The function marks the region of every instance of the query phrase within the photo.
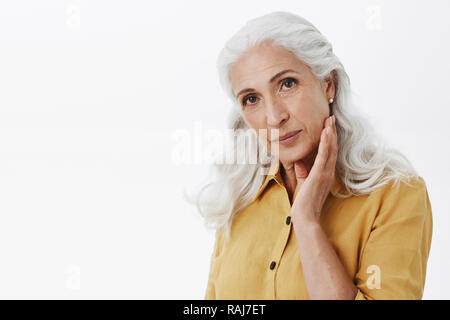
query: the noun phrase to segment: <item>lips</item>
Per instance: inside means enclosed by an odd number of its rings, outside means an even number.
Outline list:
[[[281,136],[277,139],[274,139],[271,141],[275,142],[279,142],[277,141],[282,142],[284,140],[286,140],[291,137],[295,135],[301,131],[302,130],[295,130],[297,131],[292,131],[287,133],[287,134]]]

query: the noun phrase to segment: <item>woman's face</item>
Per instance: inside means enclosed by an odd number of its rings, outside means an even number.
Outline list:
[[[306,157],[317,149],[325,120],[329,115],[329,98],[334,98],[334,84],[331,78],[321,81],[316,78],[310,69],[292,53],[282,47],[274,45],[266,41],[246,52],[232,65],[229,74],[233,92],[240,104],[246,123],[258,133],[261,140],[260,129],[266,129],[267,134],[261,139],[267,139],[269,151],[272,143],[277,143],[279,147],[279,159],[284,163],[292,163]],[[289,139],[282,140],[283,136],[296,134]],[[271,131],[278,128],[280,140],[277,139],[276,132]]]

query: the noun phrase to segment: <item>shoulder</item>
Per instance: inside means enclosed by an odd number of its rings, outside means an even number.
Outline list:
[[[420,176],[416,176],[407,179],[397,180],[392,179],[387,182],[377,190],[375,191],[379,196],[383,202],[399,202],[397,201],[405,202],[405,200],[425,197],[428,194],[425,180]]]
[[[378,223],[382,223],[388,220],[403,220],[411,218],[419,218],[423,219],[427,218],[431,219],[431,206],[425,181],[421,176],[417,176],[403,180],[391,180],[374,192],[378,194],[378,196],[380,201],[377,216]]]
[[[384,183],[376,190],[373,192],[376,194],[383,200],[398,200],[406,196],[414,196],[423,195],[427,192],[427,188],[425,180],[420,176],[416,176],[405,179],[391,179]]]
[[[215,258],[219,256],[222,251],[223,246],[223,242],[226,240],[227,236],[227,234],[224,226],[222,227],[220,227],[215,230],[215,235],[214,252],[213,257]]]

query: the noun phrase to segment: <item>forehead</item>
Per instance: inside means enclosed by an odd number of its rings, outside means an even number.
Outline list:
[[[307,66],[290,51],[282,47],[269,42],[264,42],[250,49],[237,59],[230,68],[229,75],[230,81],[234,92],[241,89],[245,86],[253,86],[260,81],[263,83],[267,83],[272,76],[278,72],[287,69],[292,69],[300,73],[307,72]]]

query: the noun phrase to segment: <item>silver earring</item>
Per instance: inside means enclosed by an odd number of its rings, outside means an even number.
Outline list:
[[[333,101],[333,98],[330,98],[329,101],[330,104],[333,103],[334,99]]]

